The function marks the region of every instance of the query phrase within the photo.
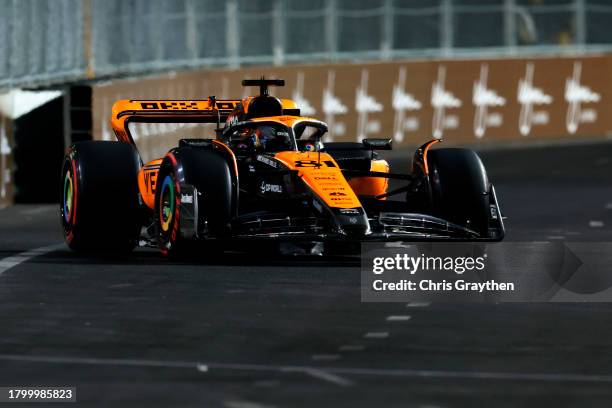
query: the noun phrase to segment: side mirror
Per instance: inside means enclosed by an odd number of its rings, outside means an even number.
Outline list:
[[[365,147],[369,150],[392,150],[392,139],[378,138],[370,138],[368,139],[363,139],[362,142]]]

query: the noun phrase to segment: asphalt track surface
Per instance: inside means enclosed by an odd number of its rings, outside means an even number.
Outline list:
[[[193,262],[169,262],[152,250],[139,250],[128,256],[104,258],[78,255],[62,247],[55,206],[17,206],[0,210],[0,386],[77,386],[78,406],[216,407],[237,408],[287,407],[422,407],[609,406],[612,399],[612,304],[447,304],[361,303],[358,259],[285,256],[233,253]],[[500,196],[510,240],[575,240],[612,241],[612,143],[490,150],[480,153]],[[407,166],[406,160],[395,160],[396,167]]]

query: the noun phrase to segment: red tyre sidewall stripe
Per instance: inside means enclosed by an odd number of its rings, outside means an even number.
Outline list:
[[[72,162],[73,178],[74,179],[73,184],[73,192],[72,203],[73,209],[72,209],[70,218],[71,220],[71,224],[74,226],[76,223],[77,204],[78,200],[77,201],[78,191],[78,178],[76,166],[76,162],[73,158]]]
[[[170,241],[175,243],[178,235],[178,231],[180,218],[180,188],[176,175],[175,178],[175,201],[174,216],[171,234],[170,237]]]
[[[174,168],[173,170],[175,170],[178,162],[177,161],[175,157],[172,153],[169,153],[165,156],[169,158],[172,163]]]

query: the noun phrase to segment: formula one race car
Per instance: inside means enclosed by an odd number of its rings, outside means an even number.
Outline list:
[[[243,80],[243,86],[260,86],[260,95],[239,100],[216,100],[214,96],[206,100],[121,100],[113,106],[111,122],[118,141],[92,141],[76,143],[69,148],[63,163],[60,212],[66,242],[74,250],[131,250],[137,245],[157,245],[164,254],[177,254],[198,244],[234,242],[238,240],[296,242],[422,241],[429,240],[500,241],[504,235],[504,227],[495,191],[477,154],[467,149],[430,149],[438,140],[431,140],[416,150],[410,174],[391,173],[387,161],[378,158],[377,150],[390,150],[392,141],[385,139],[365,139],[360,142],[323,143],[327,125],[318,120],[302,116],[294,101],[269,96],[268,87],[285,85],[283,80]],[[215,139],[183,139],[162,158],[143,164],[129,129],[129,122],[193,122],[218,123]],[[404,185],[389,189],[389,180]]]

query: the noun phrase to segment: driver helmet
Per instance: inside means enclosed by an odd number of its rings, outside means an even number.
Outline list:
[[[256,128],[255,132],[258,138],[262,151],[272,151],[272,152],[290,149],[289,135],[286,130],[280,129],[277,127],[269,125],[264,125]]]
[[[260,138],[259,134],[258,129],[254,129],[250,127],[245,127],[239,131],[239,138],[240,140],[237,147],[242,150],[255,149],[259,149],[261,146]]]

